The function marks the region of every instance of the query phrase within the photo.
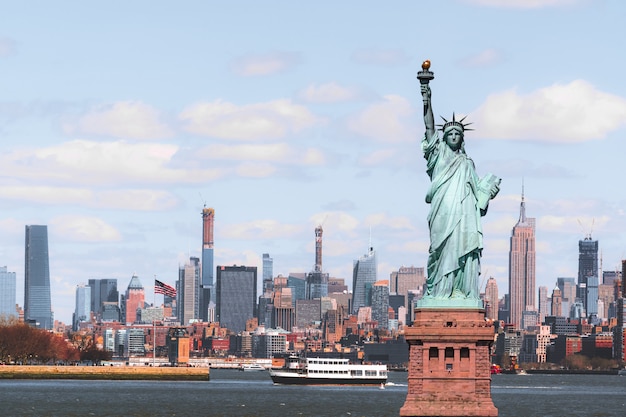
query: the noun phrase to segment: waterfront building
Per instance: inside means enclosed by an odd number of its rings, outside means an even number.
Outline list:
[[[554,316],[562,316],[562,294],[561,290],[557,285],[553,290],[551,300],[551,315]],[[543,320],[545,321],[545,316]]]
[[[423,293],[423,289],[425,282],[424,267],[408,267],[402,266],[396,271],[392,271],[390,274],[390,293],[404,296],[406,310],[409,310],[409,291],[418,294],[418,300]],[[402,317],[402,321],[406,322],[406,318]]]
[[[510,321],[516,328],[520,329],[523,311],[535,311],[535,219],[526,216],[524,196],[522,191],[522,198],[520,206],[520,217],[513,229],[510,241],[509,264],[509,285],[510,303],[509,307]]]
[[[210,321],[210,315],[209,310],[214,302],[214,220],[215,212],[213,208],[208,208],[205,206],[202,211],[203,227],[201,270],[201,279],[198,280],[198,286],[197,290],[198,296],[198,318],[205,322]]]
[[[216,318],[222,327],[225,327],[236,333],[244,331],[246,327],[246,321],[252,318],[256,318],[257,276],[257,267],[241,266],[217,266],[216,295]]]
[[[377,280],[377,268],[376,253],[372,247],[369,247],[368,252],[353,263],[353,296],[352,313],[356,315],[361,307],[371,306],[371,290],[372,286]]]
[[[487,319],[494,320],[494,321],[498,319],[498,308],[499,302],[498,287],[496,279],[491,276],[487,281],[485,289],[485,303],[486,315]]]
[[[372,309],[372,320],[378,322],[378,327],[382,329],[388,329],[389,307],[389,280],[381,280],[374,283],[372,287],[372,299],[371,303]]]
[[[16,272],[8,272],[7,266],[0,267],[0,316],[17,318],[16,301]]]
[[[104,303],[119,303],[119,293],[117,287],[117,279],[110,279],[88,279],[88,285],[90,288],[90,311],[100,317],[102,316]]]
[[[103,335],[103,349],[107,352],[115,352],[115,334],[114,329],[108,328],[104,330]]]
[[[86,322],[90,321],[91,305],[91,287],[87,285],[83,284],[79,284],[76,288],[75,297],[75,310],[73,316],[73,329],[74,331],[78,330],[80,322]]]
[[[133,274],[130,281],[124,298],[125,306],[125,323],[129,325],[137,322],[137,313],[139,309],[144,308],[145,300],[145,293],[144,288],[137,275]]]
[[[46,225],[27,225],[25,228],[25,275],[24,308],[24,320],[38,327],[45,329],[52,329],[53,323],[53,319],[51,303],[49,263],[48,240],[48,233]]]

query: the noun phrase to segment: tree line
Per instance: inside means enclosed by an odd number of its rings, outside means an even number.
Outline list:
[[[0,364],[56,364],[60,363],[69,364],[81,361],[88,361],[97,362],[108,359],[110,355],[98,349],[91,337],[76,337],[70,342],[61,335],[55,334],[46,330],[34,328],[13,318],[0,317]]]

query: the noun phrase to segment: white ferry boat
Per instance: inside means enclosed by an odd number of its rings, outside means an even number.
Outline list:
[[[349,359],[302,357],[292,356],[285,359],[285,363],[284,367],[277,369],[270,369],[269,373],[272,379],[275,384],[288,384],[319,385],[323,384],[336,385],[380,385],[386,383],[388,376],[388,370],[386,365],[363,364],[351,364]]]

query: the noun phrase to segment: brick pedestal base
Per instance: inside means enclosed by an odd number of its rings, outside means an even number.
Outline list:
[[[415,310],[416,318],[412,326],[406,330],[405,337],[410,346],[407,399],[400,411],[400,416],[446,417],[459,416],[478,416],[493,417],[499,414],[491,399],[490,348],[494,339],[493,326],[484,320],[484,310],[476,309],[434,308],[419,308]]]

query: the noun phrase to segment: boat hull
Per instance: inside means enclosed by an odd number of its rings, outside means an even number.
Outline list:
[[[270,373],[272,380],[275,384],[304,385],[379,385],[387,382],[387,378],[323,378],[300,376],[277,375]]]

